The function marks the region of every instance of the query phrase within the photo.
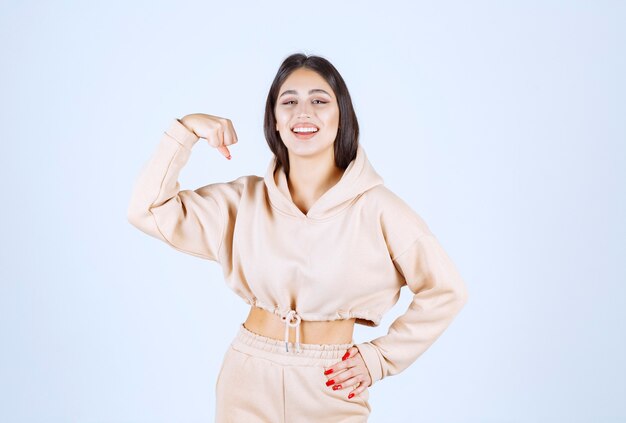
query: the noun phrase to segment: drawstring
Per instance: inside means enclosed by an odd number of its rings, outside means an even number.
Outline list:
[[[281,315],[281,319],[285,322],[285,343],[286,351],[289,352],[288,348],[289,338],[289,327],[296,327],[296,352],[301,352],[300,343],[300,328],[301,318],[295,310],[289,310],[288,312]],[[291,322],[295,318],[295,323]]]

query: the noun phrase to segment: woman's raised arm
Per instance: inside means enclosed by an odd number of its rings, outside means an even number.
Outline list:
[[[219,254],[227,222],[229,201],[236,201],[237,193],[230,192],[237,188],[227,183],[216,183],[204,186],[195,190],[180,190],[178,179],[181,170],[188,161],[193,147],[200,137],[204,138],[223,155],[230,159],[230,153],[227,146],[237,143],[237,137],[230,120],[209,115],[195,114],[179,119],[173,119],[163,135],[155,151],[142,168],[134,186],[127,212],[128,221],[134,226],[149,235],[165,242],[177,250],[206,259],[219,262]]]

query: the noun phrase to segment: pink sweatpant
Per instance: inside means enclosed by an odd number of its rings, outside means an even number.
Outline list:
[[[326,386],[326,382],[331,379],[333,375],[324,375],[325,368],[340,361],[346,350],[355,344],[300,344],[301,352],[296,353],[294,343],[290,342],[287,353],[284,341],[269,338],[250,331],[241,323],[238,332],[225,354],[221,368],[216,381],[216,423],[223,423],[281,423],[366,422],[371,411],[368,388],[350,399],[346,398],[353,387],[342,386],[343,389],[333,390],[331,386]]]

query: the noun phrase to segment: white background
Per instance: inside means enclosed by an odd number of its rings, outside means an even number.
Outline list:
[[[326,1],[220,2],[2,2],[0,8],[0,88],[2,231],[0,278],[0,420],[7,422],[213,422],[215,380],[226,348],[247,315],[248,306],[225,286],[219,265],[180,253],[129,225],[126,214],[133,183],[171,119],[199,111],[232,119],[239,137],[230,162],[201,140],[179,178],[183,189],[249,174],[263,175],[271,156],[262,133],[264,106],[271,81],[283,58],[294,52],[322,55],[335,65],[349,86],[361,128],[361,143],[386,184],[424,217],[468,282],[469,302],[444,334],[407,370],[370,388],[371,422],[614,422],[626,420],[625,343],[626,302],[625,145],[626,6],[618,1],[400,2]],[[356,326],[355,339],[358,343],[382,335],[409,303],[409,291],[375,328]]]

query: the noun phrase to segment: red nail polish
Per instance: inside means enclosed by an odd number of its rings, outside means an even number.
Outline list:
[[[349,357],[350,353],[348,352],[346,352],[342,358],[342,361],[347,359]]]
[[[333,369],[328,369],[330,370],[327,370],[323,373],[326,375],[331,374],[333,371]]]
[[[334,384],[334,380],[332,379],[326,382],[327,387],[328,386],[332,385]]]
[[[341,385],[336,385],[331,389],[336,390],[341,389]]]
[[[354,396],[354,393],[350,393],[348,396],[349,400],[350,399]]]

